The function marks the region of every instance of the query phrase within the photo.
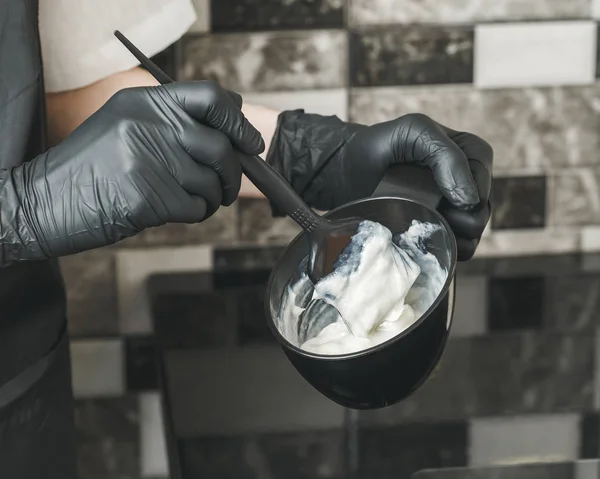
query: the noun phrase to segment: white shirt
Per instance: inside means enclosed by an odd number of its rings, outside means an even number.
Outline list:
[[[113,35],[114,30],[119,30],[149,57],[160,52],[183,36],[196,20],[196,13],[191,0],[39,0],[39,23],[46,92],[57,92],[81,88],[112,75],[136,67],[139,63]]]

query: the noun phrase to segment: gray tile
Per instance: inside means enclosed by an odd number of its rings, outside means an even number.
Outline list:
[[[248,347],[228,350],[208,351],[167,351],[165,360],[168,380],[172,414],[177,434],[182,437],[217,436],[273,432],[285,432],[340,428],[343,422],[343,409],[312,388],[293,367],[278,345]]]
[[[561,225],[581,225],[600,222],[600,172],[590,168],[574,168],[562,171],[551,178],[552,185],[550,191],[550,216],[552,224]],[[593,158],[597,161],[597,157]]]
[[[139,438],[138,407],[136,398],[131,396],[125,396],[120,398],[108,399],[90,399],[77,401],[75,412],[77,432],[78,471],[80,479],[139,479]]]
[[[99,339],[95,340],[79,340],[71,342],[72,381],[75,398],[117,397],[122,395],[125,389],[124,380],[124,362],[123,345],[121,339]]]
[[[543,463],[541,464],[527,464],[507,466],[479,467],[457,468],[448,469],[441,471],[432,470],[420,472],[412,476],[412,479],[578,479],[575,475],[575,468],[573,463]]]
[[[207,245],[172,248],[138,249],[122,249],[117,252],[117,284],[119,299],[119,329],[122,334],[146,334],[152,332],[152,321],[146,282],[151,275],[166,272],[207,271],[212,270],[212,247]]]
[[[447,0],[442,3],[436,0],[349,0],[349,21],[354,25],[401,23],[405,24],[418,23],[473,23],[479,21],[541,19],[588,18],[590,13],[590,0],[571,0],[566,2],[561,0],[539,0],[533,1],[511,0]]]
[[[474,336],[485,334],[487,328],[486,324],[488,295],[487,280],[486,276],[464,276],[460,275],[456,277],[456,286],[455,307],[452,326],[450,334],[452,338]]]
[[[503,418],[479,418],[471,421],[470,436],[470,452],[469,456],[470,464],[479,466],[500,464],[546,462],[556,462],[574,460],[578,458],[579,436],[578,415],[573,414],[538,416],[519,416]]]
[[[109,336],[118,334],[117,296],[114,251],[108,248],[104,248],[61,258],[60,263],[62,273],[66,284],[68,304],[67,305],[69,330],[71,337],[98,336]]]
[[[370,124],[392,119],[411,112],[422,112],[436,120],[455,129],[467,131],[477,134],[491,143],[495,154],[494,170],[498,172],[527,171],[533,173],[540,173],[550,168],[597,165],[600,148],[599,119],[600,84],[586,87],[537,88],[478,91],[469,86],[414,87],[408,88],[398,87],[359,89],[353,89],[351,94],[350,117],[353,121]]]
[[[192,0],[196,11],[197,19],[196,21],[189,30],[190,33],[207,33],[210,29],[210,0]]]
[[[600,476],[600,461],[593,459],[589,460],[578,461],[575,465],[575,479],[598,479]]]
[[[206,437],[182,440],[181,445],[185,477],[246,478],[265,478],[324,479],[344,477],[344,442],[341,430],[324,430],[290,433],[227,437]]]
[[[226,244],[235,242],[237,238],[236,224],[237,220],[237,202],[228,207],[220,207],[215,214],[205,221],[198,224],[169,224],[162,226],[148,229],[137,235],[119,242],[116,246],[120,248],[136,247],[140,248],[162,246],[176,246],[209,243],[215,243]]]
[[[473,79],[473,27],[449,27],[414,25],[401,28],[394,26],[352,32],[350,36],[350,85],[355,86],[378,86],[424,84],[448,84],[471,83]]]
[[[369,424],[387,425],[420,420],[434,420],[503,415],[559,413],[593,409],[594,396],[595,339],[587,332],[568,334],[523,333],[519,332],[450,340],[438,366],[425,384],[410,397],[398,404],[384,409],[366,412],[362,418]]]
[[[346,34],[340,30],[318,30],[244,34],[228,34],[208,36],[195,36],[185,37],[182,41],[183,64],[180,76],[184,80],[213,79],[225,87],[240,92],[253,91],[257,92],[270,91],[336,88],[345,86],[347,55]]]
[[[264,199],[244,199],[239,201],[240,215],[240,240],[243,242],[251,242],[255,244],[282,243],[287,243],[302,231],[289,217],[283,217],[273,218],[270,205],[268,201]]]
[[[545,328],[558,331],[592,331],[600,325],[600,274],[580,274],[574,275],[562,274],[546,278],[546,311],[544,316]]]

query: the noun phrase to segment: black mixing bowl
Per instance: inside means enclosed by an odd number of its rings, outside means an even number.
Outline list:
[[[265,306],[269,327],[290,360],[301,375],[314,387],[327,397],[344,407],[356,409],[373,409],[391,405],[410,395],[425,381],[439,361],[448,337],[453,314],[455,268],[457,259],[456,240],[444,218],[433,208],[411,199],[395,197],[373,197],[349,203],[329,212],[326,216],[332,218],[359,217],[381,223],[395,233],[404,233],[414,219],[442,226],[425,243],[427,250],[435,256],[448,275],[439,295],[427,311],[410,327],[391,339],[367,350],[338,356],[320,355],[304,351],[284,337],[275,320],[280,310],[283,292],[308,251],[308,242],[303,234],[296,237],[284,251],[272,272],[267,287]]]

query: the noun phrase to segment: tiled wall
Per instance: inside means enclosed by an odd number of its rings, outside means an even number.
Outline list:
[[[170,74],[179,79],[212,78],[243,94],[245,101],[285,109],[302,107],[311,112],[331,114],[357,122],[374,123],[419,110],[450,126],[478,133],[492,143],[495,150],[495,212],[478,252],[479,257],[600,250],[600,166],[600,86],[597,82],[597,22],[600,17],[600,0],[195,0],[200,18],[187,37],[156,59]],[[271,219],[268,204],[262,200],[241,200],[200,225],[171,225],[155,229],[115,246],[61,260],[68,287],[75,384],[83,478],[130,478],[166,475],[157,394],[146,390],[154,372],[144,368],[145,337],[152,329],[144,282],[152,272],[218,270],[221,261],[209,245],[229,246],[283,244],[299,231],[289,219]],[[488,296],[537,298],[546,295],[549,287],[530,280],[520,288],[499,279],[487,283],[474,279],[461,290],[470,297],[469,307],[476,308],[481,287]],[[237,330],[219,322],[221,329],[208,330],[200,323],[189,322],[189,334],[177,337],[197,341],[238,344]],[[223,309],[231,306],[200,297],[206,315],[224,317]],[[242,339],[257,333],[255,318],[249,316]],[[511,315],[496,312],[499,325]],[[268,246],[261,254],[272,256],[275,250]],[[179,315],[189,310],[183,303]],[[456,358],[461,365],[469,358]],[[557,324],[564,318],[556,312]]]

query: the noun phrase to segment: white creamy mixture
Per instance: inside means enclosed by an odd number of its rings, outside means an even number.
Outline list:
[[[381,224],[364,220],[334,266],[334,271],[313,286],[306,274],[306,258],[300,266],[297,276],[291,280],[284,295],[277,326],[286,339],[308,351],[326,355],[337,355],[363,350],[384,342],[411,326],[431,305],[440,292],[447,278],[447,271],[441,267],[435,256],[424,249],[422,242],[442,227],[433,224],[414,221],[406,232],[392,238],[392,233]]]

